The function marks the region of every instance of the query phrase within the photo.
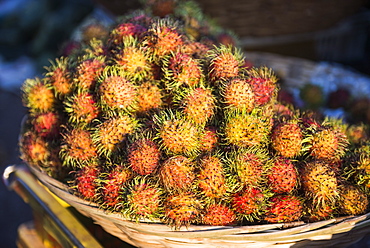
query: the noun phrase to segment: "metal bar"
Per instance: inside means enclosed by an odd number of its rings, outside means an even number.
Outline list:
[[[22,198],[28,204],[35,210],[46,214],[49,220],[51,220],[53,228],[52,233],[58,238],[58,242],[62,243],[63,247],[76,247],[80,248],[87,247],[99,248],[102,247],[99,243],[73,215],[72,213],[65,208],[44,188],[40,184],[25,166],[17,165],[7,166],[4,172],[3,177],[4,182],[7,187],[17,192]]]

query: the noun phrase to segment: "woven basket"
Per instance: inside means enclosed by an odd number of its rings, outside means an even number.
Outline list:
[[[364,0],[355,0],[351,1],[345,0],[300,0],[296,1],[282,0],[256,0],[242,1],[244,0],[234,1],[226,4],[221,0],[197,0],[205,13],[217,21],[217,23],[224,27],[233,30],[239,37],[250,36],[269,36],[313,32],[331,27],[341,20],[354,14],[366,3]]]
[[[244,226],[213,226],[191,225],[186,229],[175,231],[165,224],[152,222],[134,222],[124,219],[120,214],[108,213],[101,209],[95,204],[89,202],[77,197],[69,192],[68,187],[62,183],[50,177],[37,167],[29,166],[34,175],[53,193],[73,207],[82,214],[92,219],[107,232],[134,246],[141,247],[213,247],[325,247],[346,247],[358,241],[370,232],[370,213],[359,216],[349,216],[333,219],[312,223],[299,222]]]

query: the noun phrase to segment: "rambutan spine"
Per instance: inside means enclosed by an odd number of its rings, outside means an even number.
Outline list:
[[[183,117],[183,115],[179,112],[166,111],[162,111],[159,113],[154,115],[154,122],[156,126],[157,133],[157,137],[155,138],[159,140],[160,147],[168,154],[171,155],[179,155],[194,156],[199,154],[200,143],[200,139],[203,134],[202,128],[196,125],[192,122]]]

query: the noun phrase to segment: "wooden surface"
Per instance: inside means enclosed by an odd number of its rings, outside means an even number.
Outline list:
[[[21,224],[18,229],[17,247],[20,248],[45,248],[45,247],[36,230],[33,221],[32,221]]]

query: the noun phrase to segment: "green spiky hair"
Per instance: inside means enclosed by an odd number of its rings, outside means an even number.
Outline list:
[[[123,38],[121,46],[123,47],[117,51],[114,58],[114,61],[118,68],[122,71],[122,75],[126,78],[135,81],[141,81],[147,78],[152,68],[151,66],[152,60],[150,54],[145,47],[141,46],[141,45],[137,39],[131,36]]]
[[[220,93],[222,97],[222,101],[225,106],[225,108],[233,110],[241,111],[249,113],[254,109],[256,104],[255,101],[255,95],[251,85],[247,82],[246,78],[241,77],[237,77],[223,82],[220,89]]]
[[[104,70],[99,78],[97,89],[97,93],[102,110],[106,114],[110,116],[116,113],[127,112],[133,112],[136,110],[137,106],[136,98],[137,94],[137,87],[134,82],[124,76],[123,70],[122,70],[117,66],[107,66]]]
[[[270,103],[274,103],[276,100],[278,89],[277,81],[278,81],[277,77],[272,69],[265,66],[256,68],[254,67],[248,70],[248,77],[249,77],[248,81],[252,88],[255,96],[255,101],[258,106],[263,106]]]
[[[179,112],[173,112],[168,110],[166,111],[162,111],[158,114],[154,115],[153,119],[158,133],[156,139],[158,139],[162,150],[171,155],[180,155],[193,156],[199,154],[200,142],[200,138],[202,137],[203,133],[202,129],[194,124],[194,123],[188,120]]]
[[[88,92],[83,91],[78,92],[77,90],[74,94],[66,98],[64,102],[65,111],[68,114],[69,122],[74,125],[86,125],[90,124],[93,120],[99,116],[100,110],[97,104],[96,100],[94,96]]]
[[[308,137],[308,144],[309,151],[311,156],[318,159],[335,160],[340,160],[346,153],[348,148],[349,142],[345,132],[346,132],[347,126],[342,120],[333,118],[325,118],[325,119],[320,126],[312,125],[308,130],[310,134]]]
[[[76,66],[76,70],[74,75],[73,80],[74,87],[76,87],[82,90],[84,90],[88,91],[93,90],[98,79],[103,70],[106,65],[105,62],[106,58],[103,56],[95,57],[87,56],[83,56],[78,62]]]
[[[153,180],[153,178],[147,177],[137,176],[130,182],[126,189],[127,193],[126,199],[124,203],[123,211],[123,215],[134,221],[157,220],[163,217],[163,195],[164,191],[160,186],[157,181]]]
[[[227,153],[225,157],[225,161],[228,166],[229,170],[228,174],[233,176],[236,184],[240,184],[240,188],[246,185],[257,186],[264,184],[266,180],[266,171],[268,167],[271,160],[269,156],[268,150],[263,148],[257,147],[251,147],[249,148],[235,149]]]
[[[72,167],[83,167],[88,165],[92,162],[98,161],[98,156],[97,149],[94,143],[92,138],[91,131],[80,127],[75,128],[70,128],[65,131],[62,135],[60,156],[63,162],[63,166]]]
[[[236,213],[238,221],[242,222],[246,221],[252,223],[256,221],[261,220],[261,218],[265,212],[268,205],[269,204],[268,199],[274,195],[269,190],[262,186],[256,186],[252,187],[250,186],[246,186],[237,191],[232,195],[230,204]]]
[[[44,68],[48,71],[45,74],[45,76],[49,81],[55,93],[58,98],[62,99],[72,91],[72,73],[70,72],[69,65],[70,61],[69,57],[63,57],[55,59],[55,61],[50,61],[50,66]]]
[[[227,111],[225,114],[225,122],[223,128],[226,144],[231,145],[242,147],[263,146],[267,144],[269,140],[269,136],[271,131],[271,117],[261,112],[265,112],[261,109],[254,108],[251,113],[247,113],[243,111]]]
[[[171,52],[168,56],[163,59],[163,80],[167,89],[172,90],[178,91],[182,88],[191,87],[195,87],[204,82],[204,76],[201,65],[201,61],[184,52],[179,50],[175,52]]]
[[[207,53],[207,58],[209,62],[209,72],[208,70],[209,77],[213,82],[221,80],[227,80],[238,76],[244,63],[244,55],[240,49],[230,45],[221,45],[216,47],[216,46]]]
[[[26,79],[22,87],[22,91],[23,93],[22,98],[24,106],[28,108],[30,113],[43,113],[52,111],[55,107],[56,103],[56,99],[54,95],[54,92],[51,85],[46,81],[37,77],[33,79]]]
[[[339,182],[336,174],[334,170],[329,166],[327,162],[320,160],[315,160],[311,161],[305,161],[300,167],[299,171],[301,178],[301,185],[305,195],[310,199],[312,199],[314,206],[319,207],[331,205],[338,199],[339,195],[339,187],[338,189]]]
[[[173,101],[177,103],[180,107],[186,118],[191,121],[198,125],[204,126],[206,124],[212,119],[216,111],[216,106],[217,100],[215,96],[211,87],[203,87],[201,86],[196,88],[186,89],[180,92],[182,93],[176,94]]]
[[[140,175],[145,175],[154,174],[160,163],[160,160],[162,155],[158,144],[154,140],[154,135],[151,129],[145,130],[136,132],[128,138],[129,142],[127,149],[127,160],[130,167],[134,172]]]
[[[121,150],[125,140],[127,139],[127,136],[133,133],[140,127],[139,123],[137,119],[126,114],[119,114],[102,121],[94,127],[92,136],[93,142],[96,146],[99,155],[107,157],[110,157],[112,154]]]
[[[271,134],[271,146],[277,155],[280,155],[289,158],[296,158],[309,150],[308,146],[309,138],[305,138],[306,134],[305,130],[301,124],[298,115],[292,115],[287,118],[283,115],[276,118]]]
[[[152,55],[155,62],[159,62],[163,57],[168,55],[175,50],[184,43],[184,38],[180,29],[179,23],[173,19],[165,17],[167,18],[158,18],[154,19],[143,39],[143,45],[148,47]]]

